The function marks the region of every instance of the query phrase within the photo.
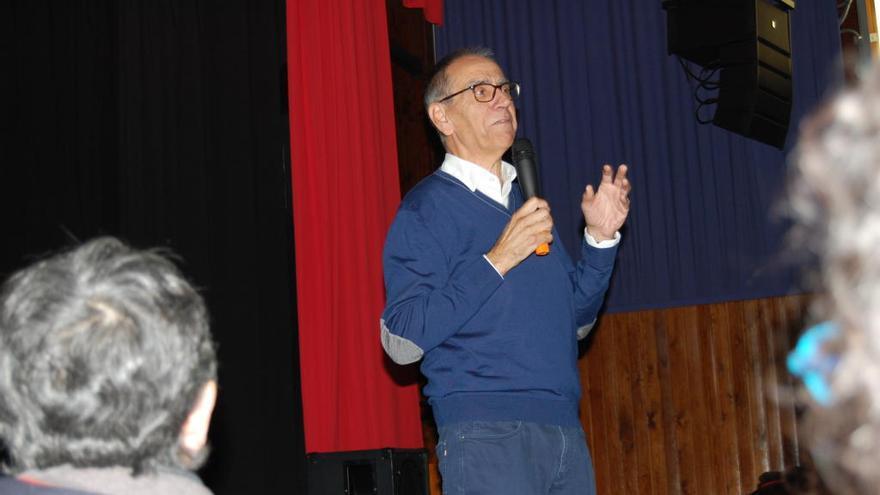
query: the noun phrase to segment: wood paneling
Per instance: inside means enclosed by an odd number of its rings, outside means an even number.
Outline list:
[[[784,357],[800,327],[805,297],[786,297],[610,315],[604,316],[579,364],[584,393],[581,405],[583,422],[589,438],[597,474],[598,493],[679,494],[739,494],[753,491],[760,473],[770,470],[783,470],[798,463],[795,413],[784,392],[791,382],[784,366]]]
[[[399,166],[399,182],[402,196],[423,178],[433,172],[442,161],[444,154],[440,141],[427,118],[423,103],[424,91],[429,81],[434,61],[433,27],[424,20],[422,10],[403,7],[401,0],[385,0],[389,30],[389,41],[394,92],[395,119]]]
[[[752,492],[762,471],[789,469],[799,461],[795,412],[785,392],[791,383],[783,361],[800,328],[807,298],[798,296],[786,297],[606,315],[584,345],[579,365],[583,391],[581,406],[582,422],[591,446],[599,494],[742,494]],[[437,436],[428,416],[425,427],[426,446],[432,453]],[[430,458],[432,494],[441,494],[435,457]]]

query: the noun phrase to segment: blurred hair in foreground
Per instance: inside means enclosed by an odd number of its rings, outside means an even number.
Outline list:
[[[806,405],[802,436],[825,483],[836,493],[880,493],[880,327],[880,73],[876,67],[857,86],[839,91],[802,125],[799,141],[791,162],[791,172],[787,208],[796,223],[791,232],[791,243],[799,249],[806,249],[818,262],[812,281],[817,294],[811,308],[812,321],[826,321],[804,334],[788,363],[804,381],[802,398]]]

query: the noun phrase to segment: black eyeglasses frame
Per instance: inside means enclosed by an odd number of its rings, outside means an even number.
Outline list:
[[[498,89],[500,89],[506,85],[510,85],[510,90],[509,97],[513,100],[520,94],[520,85],[513,81],[505,81],[496,85],[488,82],[480,82],[472,84],[465,88],[449,95],[439,100],[440,103],[447,101],[467,91],[472,91],[475,101],[482,103],[487,103],[494,100]],[[493,87],[493,91],[491,97],[487,100],[482,100],[478,99],[475,90],[476,87],[485,85]]]

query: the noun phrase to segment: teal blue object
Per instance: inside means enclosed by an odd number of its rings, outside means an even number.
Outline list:
[[[829,378],[839,360],[838,356],[826,353],[823,349],[825,343],[835,338],[839,332],[839,328],[834,322],[826,321],[809,328],[800,338],[795,348],[788,356],[787,365],[790,372],[801,379],[813,398],[821,405],[826,406],[833,404],[834,398],[829,385]]]

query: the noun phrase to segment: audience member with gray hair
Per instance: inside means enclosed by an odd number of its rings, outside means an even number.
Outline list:
[[[837,493],[880,493],[880,363],[880,72],[875,70],[856,87],[840,92],[803,126],[793,166],[789,204],[797,224],[794,230],[796,245],[808,247],[819,260],[818,284],[820,293],[812,304],[811,317],[820,323],[806,331],[789,357],[788,365],[791,371],[802,378],[807,397],[805,434],[816,465],[825,483]]]
[[[171,262],[156,251],[135,250],[112,238],[98,238],[74,249],[36,263],[10,276],[0,291],[0,436],[7,453],[0,493],[90,493],[134,495],[152,493],[211,494],[193,472],[206,458],[207,431],[216,396],[216,359],[204,301]]]

